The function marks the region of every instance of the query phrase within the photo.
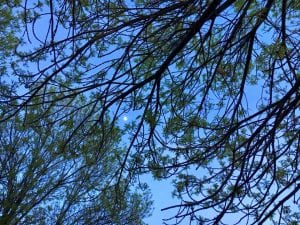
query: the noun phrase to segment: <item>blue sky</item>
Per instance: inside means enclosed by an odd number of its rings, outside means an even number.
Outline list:
[[[153,206],[153,211],[152,216],[144,220],[150,225],[163,224],[163,219],[166,219],[174,215],[177,212],[173,210],[161,211],[161,209],[172,205],[180,203],[180,200],[172,198],[173,187],[170,180],[164,180],[158,181],[153,179],[151,175],[143,175],[141,179],[149,185],[152,194]],[[256,111],[256,103],[260,97],[260,93],[256,87],[252,87],[248,89],[246,94],[249,105],[251,112]],[[125,121],[123,116],[123,123],[129,122],[136,116],[128,114],[129,115],[123,115],[127,117]],[[268,40],[268,36],[264,36],[264,40]]]
[[[150,225],[161,224],[163,224],[163,219],[166,219],[174,215],[171,210],[165,211],[161,211],[161,209],[170,206],[170,205],[178,203],[178,200],[172,198],[172,193],[173,189],[172,185],[168,180],[164,180],[158,181],[159,180],[154,180],[151,175],[144,175],[144,181],[147,182],[151,190],[152,197],[153,203],[153,211],[152,216],[146,219],[144,221]]]

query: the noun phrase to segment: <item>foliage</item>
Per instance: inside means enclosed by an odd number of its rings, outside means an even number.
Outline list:
[[[179,198],[179,203],[166,209],[178,207],[178,213],[168,222],[178,224],[187,220],[197,224],[263,224],[267,221],[277,224],[292,224],[299,220],[299,159],[300,140],[299,100],[300,96],[299,47],[299,3],[295,0],[269,0],[265,1],[217,0],[204,1],[186,0],[173,1],[169,0],[155,1],[142,0],[128,1],[74,0],[38,1],[19,3],[12,8],[19,13],[21,34],[16,50],[15,61],[11,69],[11,77],[18,79],[18,90],[1,98],[3,104],[14,106],[1,112],[1,122],[15,118],[19,112],[32,105],[40,106],[44,111],[34,115],[37,120],[55,117],[53,123],[73,127],[73,131],[86,129],[93,138],[98,134],[86,121],[91,121],[114,129],[123,113],[131,113],[133,120],[123,128],[126,149],[122,155],[116,154],[118,183],[126,175],[133,179],[141,173],[152,172],[155,177],[161,179],[173,177],[175,190],[173,194]],[[66,137],[62,142],[64,147],[76,141],[76,132],[66,133],[61,137]],[[81,115],[80,122],[74,123],[72,119],[79,111]],[[12,79],[6,85],[6,91],[14,87]],[[85,103],[78,107],[79,98],[86,98]],[[104,139],[109,132],[105,131],[101,133]],[[111,151],[106,151],[105,156],[109,156]],[[70,149],[65,154],[73,154]]]
[[[76,123],[78,123],[84,113],[77,110],[77,114],[60,124],[55,123],[55,118],[36,116],[44,110],[39,106],[30,106],[26,112],[22,111],[13,118],[1,123],[0,130],[0,214],[0,224],[81,224],[102,225],[106,224],[117,225],[129,224],[133,225],[143,224],[142,219],[149,214],[149,201],[146,192],[134,191],[125,187],[129,185],[130,180],[123,178],[117,183],[116,171],[119,167],[119,163],[116,157],[121,157],[124,151],[117,144],[120,137],[120,131],[116,128],[110,131],[110,135],[103,136],[103,130],[108,133],[108,127],[102,126],[101,128],[94,126],[88,133],[87,127],[94,121],[88,121],[76,131],[72,131]],[[66,144],[65,139],[72,133],[73,138]],[[77,105],[83,103],[77,101]]]

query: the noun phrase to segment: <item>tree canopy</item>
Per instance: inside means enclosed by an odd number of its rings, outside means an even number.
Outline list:
[[[117,144],[120,137],[120,130],[114,129],[109,135],[103,136],[103,130],[108,128],[104,126],[88,131],[83,125],[66,147],[65,140],[71,132],[72,126],[78,122],[83,112],[77,112],[76,116],[58,124],[54,123],[55,117],[43,119],[34,117],[41,109],[38,105],[25,112],[20,113],[13,118],[0,124],[0,163],[1,167],[0,174],[0,224],[15,225],[19,224],[60,225],[64,224],[119,225],[128,224],[132,225],[141,224],[144,217],[148,215],[150,202],[146,192],[132,192],[133,188],[127,189],[131,180],[125,179],[116,182],[114,169],[119,167],[118,158],[124,153]],[[86,133],[92,132],[93,136]],[[87,124],[92,122],[88,120]]]
[[[178,204],[165,209],[178,208],[178,213],[164,223],[169,224],[180,224],[188,221],[192,224],[277,224],[296,225],[300,219],[299,207],[300,173],[299,163],[300,157],[300,72],[299,68],[300,50],[300,5],[297,0],[242,1],[238,0],[160,0],[96,0],[20,1],[16,0],[11,3],[2,0],[1,40],[4,44],[0,52],[6,59],[1,61],[1,100],[0,122],[5,124],[20,117],[29,130],[40,129],[39,133],[50,132],[47,137],[61,129],[62,134],[49,140],[49,144],[56,143],[64,154],[75,154],[81,159],[90,154],[94,155],[93,145],[88,145],[90,139],[99,144],[106,144],[101,160],[110,161],[116,186],[127,188],[139,175],[150,172],[158,179],[172,179],[174,184],[174,196],[178,198]],[[122,151],[107,147],[106,140],[119,129],[120,137],[116,142],[123,143]],[[120,119],[125,114],[131,115],[127,125],[120,125]],[[76,143],[85,148],[77,153],[71,146]],[[46,148],[37,154],[51,155],[53,150]],[[96,171],[86,176],[101,176],[101,171]],[[125,177],[129,180],[127,184],[122,185]]]

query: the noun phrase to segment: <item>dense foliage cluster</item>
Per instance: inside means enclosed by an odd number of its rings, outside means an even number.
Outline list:
[[[82,224],[78,218],[84,210],[92,210],[98,220],[114,212],[118,212],[108,217],[117,223],[125,224],[131,211],[137,216],[133,224],[139,224],[148,211],[148,203],[142,204],[140,192],[132,193],[133,187],[146,187],[135,182],[141,174],[151,172],[156,179],[173,179],[175,196],[179,203],[163,210],[178,208],[178,213],[164,223],[171,224],[235,224],[275,224],[296,225],[300,220],[299,206],[300,202],[300,107],[300,3],[296,0],[177,0],[54,0],[16,1],[1,1],[0,42],[1,46],[0,113],[1,129],[5,130],[1,137],[1,167],[7,168],[0,177],[1,203],[0,219],[13,214],[14,225],[28,218],[37,220],[33,210],[40,210],[39,216],[56,215],[58,225],[61,218],[72,222],[71,218]],[[26,187],[23,195],[38,196],[33,199],[26,197],[14,208],[7,209],[5,202],[11,199],[10,181],[15,188],[25,182],[27,176],[33,179]],[[111,209],[105,202],[117,194],[121,199],[114,204],[119,210]],[[49,187],[47,182],[62,184],[43,198]],[[39,208],[21,208],[27,201],[40,203]],[[130,115],[130,120],[123,126],[119,120],[125,114]],[[46,209],[51,202],[57,203],[57,209]],[[98,203],[107,206],[100,210]],[[16,146],[7,151],[7,145]],[[100,198],[101,202],[95,201],[94,197]],[[60,188],[66,192],[55,192]]]

